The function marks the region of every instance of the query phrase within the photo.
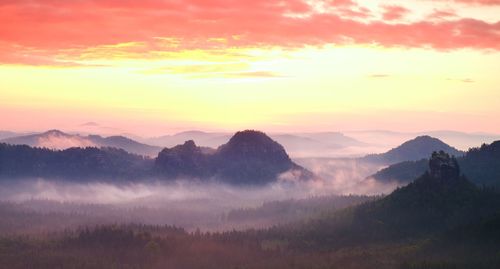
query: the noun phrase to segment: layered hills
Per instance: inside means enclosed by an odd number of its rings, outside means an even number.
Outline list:
[[[442,151],[433,153],[428,163],[428,170],[405,187],[399,188],[386,197],[310,221],[298,226],[291,226],[290,230],[282,228],[278,230],[277,234],[285,232],[286,236],[294,238],[290,241],[294,248],[310,247],[319,248],[332,248],[379,242],[408,242],[408,240],[420,240],[433,237],[442,238],[457,231],[463,231],[489,221],[496,221],[500,213],[500,194],[490,189],[479,188],[461,174],[458,161]]]
[[[378,154],[370,154],[360,159],[366,161],[384,164],[392,164],[404,161],[414,161],[426,158],[431,155],[435,151],[443,151],[454,156],[460,156],[464,153],[438,139],[430,136],[425,135],[423,136],[419,136],[405,142],[399,146],[392,149],[384,153]]]
[[[292,161],[282,146],[261,132],[250,130],[237,133],[225,144],[216,149],[199,147],[192,141],[187,141],[183,144],[170,148],[163,149],[155,159],[126,152],[125,150],[108,147],[76,147],[63,150],[55,150],[19,145],[0,144],[0,176],[4,178],[14,177],[20,178],[47,177],[65,179],[92,180],[124,180],[150,178],[173,179],[181,178],[205,180],[209,179],[218,180],[234,184],[264,184],[278,180],[283,173],[290,172],[298,179],[312,178],[312,174]]]
[[[473,182],[478,185],[495,186],[500,186],[500,141],[496,141],[488,145],[484,144],[480,147],[472,148],[462,156],[457,157],[457,162],[462,168],[462,172]],[[408,183],[417,175],[423,173],[426,169],[427,158],[416,161],[408,161],[394,164],[387,167],[374,174],[372,177],[377,180],[384,181],[398,181],[402,183]]]
[[[90,135],[86,136],[75,134],[70,134],[57,130],[51,130],[41,133],[11,137],[0,141],[0,142],[15,145],[27,145],[31,147],[35,147],[46,148],[56,150],[61,150],[75,147],[79,147],[83,148],[88,147],[110,147],[123,149],[128,152],[140,155],[149,156],[156,156],[161,149],[160,147],[144,144],[123,136],[115,136],[103,137],[99,135]]]

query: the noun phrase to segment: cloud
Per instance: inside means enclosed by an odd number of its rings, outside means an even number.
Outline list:
[[[185,208],[194,202],[200,202],[208,207],[216,203],[223,207],[230,208],[257,206],[263,202],[290,199],[302,199],[307,197],[337,194],[377,194],[390,192],[395,188],[396,184],[377,185],[367,181],[348,179],[353,174],[357,173],[351,170],[358,167],[348,167],[346,171],[340,170],[335,177],[327,180],[303,181],[295,181],[296,175],[286,174],[277,182],[263,186],[233,186],[208,180],[202,181],[197,181],[181,179],[167,182],[162,181],[148,180],[126,183],[90,182],[82,183],[44,179],[29,179],[6,181],[0,182],[0,201],[13,201],[20,202],[32,199],[51,200],[63,202],[90,203],[101,203],[120,204],[133,203],[137,205],[171,206],[175,203],[184,203]]]
[[[80,125],[81,126],[86,126],[95,127],[100,126],[98,123],[94,122],[87,122]]]
[[[249,67],[248,64],[242,63],[229,63],[217,64],[219,63],[213,64],[199,64],[185,65],[169,66],[149,71],[155,73],[161,73],[184,74],[196,74],[203,73],[201,74],[212,73],[223,73],[231,71],[241,71],[246,69]]]
[[[458,16],[454,10],[447,10],[435,9],[434,12],[429,15],[428,18],[432,20],[442,20],[456,17]]]
[[[50,134],[50,135],[43,136],[39,138],[36,144],[37,147],[47,148],[52,149],[56,149],[60,150],[75,147],[83,147],[81,148],[90,147],[96,147],[97,145],[88,139],[84,137],[76,136],[64,136],[54,135]]]
[[[51,55],[51,51],[38,51],[33,49],[20,47],[16,48],[7,44],[0,43],[0,65],[20,65],[43,66],[47,66],[59,68],[77,67],[90,66],[97,66],[95,65],[88,65],[69,60],[58,59],[55,55]]]
[[[282,77],[282,75],[268,71],[250,71],[250,65],[245,63],[227,63],[218,63],[196,64],[175,65],[145,70],[140,73],[156,75],[161,74],[177,74],[186,75],[195,78],[218,78],[216,77],[225,78],[271,78]]]
[[[251,71],[249,72],[230,73],[226,73],[225,75],[226,77],[245,78],[273,78],[284,77],[281,75],[273,72],[265,71]]]
[[[385,193],[389,193],[398,186],[398,182],[391,182],[383,183],[366,177],[373,174],[382,168],[382,166],[360,161],[356,159],[340,158],[302,158],[295,160],[300,164],[319,176],[319,179],[310,182],[308,187],[319,193],[322,191],[326,193],[347,194],[367,194],[369,195]]]
[[[385,78],[391,76],[388,74],[370,74],[369,77],[372,78]]]
[[[455,2],[465,4],[482,5],[492,6],[495,5],[500,5],[500,0],[453,0],[453,2]]]
[[[484,6],[493,6],[500,5],[500,0],[426,0],[429,2],[447,2],[450,4],[461,4],[465,5]]]
[[[470,78],[448,78],[445,80],[452,81],[456,81],[466,83],[473,83],[476,81]]]
[[[0,26],[1,45],[0,62],[9,64],[60,65],[79,64],[82,58],[112,58],[147,57],[155,59],[164,52],[195,50],[220,50],[245,47],[284,47],[299,48],[306,45],[317,46],[328,44],[375,44],[388,47],[427,47],[437,49],[454,49],[463,48],[500,50],[500,22],[492,23],[476,19],[441,16],[439,21],[430,21],[425,18],[416,21],[394,23],[412,11],[398,6],[386,7],[382,20],[373,17],[369,9],[349,0],[335,1],[312,1],[292,0],[288,1],[268,0],[210,0],[206,1],[192,0],[166,1],[162,0],[128,1],[106,0],[99,1],[89,0],[70,1],[52,0],[10,0],[0,2]],[[464,3],[494,4],[499,1],[462,1]]]
[[[384,6],[383,9],[384,7],[383,19],[389,21],[395,20],[399,20],[403,18],[404,16],[410,12],[410,10],[404,7],[400,6]]]

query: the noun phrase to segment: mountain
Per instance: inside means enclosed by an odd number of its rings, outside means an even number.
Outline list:
[[[107,225],[107,218],[98,222],[77,210],[62,214],[55,212],[49,214],[27,209],[18,203],[0,203],[1,227],[5,235],[0,242],[3,268],[59,268],[62,263],[68,268],[110,268],[119,267],[142,268],[295,268],[418,269],[430,268],[434,269],[499,268],[500,234],[500,195],[492,190],[477,188],[461,175],[456,160],[443,152],[432,154],[428,171],[406,187],[397,190],[384,198],[332,212],[327,208],[335,205],[329,201],[325,205],[327,209],[311,219],[292,224],[284,224],[265,229],[249,229],[245,231],[225,230],[218,232],[188,232],[183,229],[166,225],[120,224],[114,217],[113,225]],[[288,217],[295,218],[296,213],[288,207],[308,210],[317,207],[308,203],[278,202],[245,212],[233,212],[232,218],[237,220],[254,214],[268,218],[281,217],[278,221]],[[56,227],[61,231],[70,220],[70,226],[56,238],[47,237]],[[125,220],[136,211],[151,211],[147,208],[140,207],[135,209],[123,208],[127,212]],[[192,143],[188,143],[181,150],[195,150]],[[104,209],[99,211],[115,213],[120,207],[113,206],[112,210]],[[93,209],[96,205],[85,205],[71,208]],[[27,235],[15,233],[23,230]],[[160,211],[152,210],[151,216]]]
[[[23,136],[17,136],[2,140],[3,144],[4,143],[15,145],[27,145],[33,147],[40,147],[52,149],[65,149],[73,147],[88,147],[97,146],[94,142],[87,138],[82,136],[76,135],[67,134],[61,131],[57,130],[50,130],[43,133],[32,134]]]
[[[235,184],[263,184],[274,181],[279,178],[281,174],[291,171],[293,175],[300,179],[312,177],[311,173],[293,162],[291,160],[283,147],[264,133],[247,129],[246,131],[237,132],[226,144],[222,145],[215,150],[211,150],[196,146],[195,142],[191,140],[172,148],[163,150],[159,154],[155,162],[155,168],[163,176],[169,178],[183,177],[210,178],[214,178]]]
[[[17,136],[18,136],[21,134],[9,131],[0,131],[0,140],[9,138]]]
[[[161,148],[140,143],[131,139],[121,136],[102,137],[98,135],[93,135],[83,136],[76,134],[68,134],[58,130],[50,130],[46,132],[22,136],[17,136],[2,140],[1,142],[16,145],[27,145],[33,147],[39,147],[51,149],[58,149],[60,150],[75,147],[79,147],[83,148],[88,147],[111,147],[120,148],[132,153],[147,156],[153,156],[157,155]]]
[[[467,176],[474,180],[475,183],[479,185],[483,185],[500,187],[500,140],[487,145],[485,144],[478,148],[471,148],[464,157],[458,159],[460,165]]]
[[[500,141],[496,141],[488,145],[484,144],[480,147],[476,148],[472,148],[463,156],[457,158],[457,161],[462,168],[462,172],[474,183],[480,186],[482,185],[500,187]],[[371,176],[372,177],[377,180],[384,181],[397,181],[404,183],[411,181],[415,174],[420,174],[426,171],[425,163],[428,161],[423,159],[418,161],[403,162],[395,164],[383,169]]]
[[[155,159],[129,153],[122,149],[103,147],[77,147],[61,150],[53,150],[46,148],[35,148],[25,145],[13,145],[0,143],[0,178],[21,178],[46,177],[51,178],[93,180],[99,179],[116,180],[144,179],[152,177],[157,177],[165,179],[194,178],[203,180],[214,179],[233,184],[263,184],[279,180],[312,179],[312,174],[292,161],[282,146],[261,132],[248,130],[237,133],[225,144],[216,149],[199,147],[191,140],[171,148],[164,148]],[[128,140],[118,137],[103,138],[94,136],[89,136],[84,138],[100,142],[135,145]],[[67,139],[67,135],[61,132],[51,131],[50,136],[59,136]],[[32,142],[40,136],[32,136],[23,138],[27,142]]]
[[[365,148],[369,145],[338,132],[319,132],[317,133],[304,133],[282,134],[270,134],[270,137],[275,140],[286,148],[290,155],[294,158],[327,157],[352,155],[352,153],[356,154],[357,148]]]
[[[0,177],[5,179],[20,178],[54,178],[66,180],[98,180],[102,179],[125,180],[135,179],[139,177],[142,178],[153,175],[150,173],[153,163],[152,159],[138,155],[130,154],[122,149],[110,148],[97,148],[93,147],[81,148],[71,148],[63,150],[52,150],[44,148],[33,148],[26,145],[13,145],[0,143]]]
[[[365,143],[360,141],[352,137],[351,137],[339,132],[311,132],[309,133],[297,133],[296,135],[298,136],[305,137],[326,143],[330,143],[339,145],[344,147],[347,146],[362,146],[367,144]]]
[[[325,216],[292,229],[293,244],[302,245],[306,242],[309,246],[324,247],[331,247],[378,242],[406,242],[410,239],[417,240],[443,235],[448,232],[490,219],[495,219],[500,211],[500,193],[487,189],[479,189],[465,177],[461,175],[459,165],[456,159],[443,151],[433,153],[428,163],[429,170],[405,187],[397,189],[389,195],[379,200],[367,203],[342,211],[337,214]]]
[[[399,238],[442,231],[459,225],[463,225],[474,219],[480,219],[481,212],[477,210],[483,201],[482,193],[473,184],[460,174],[460,170],[456,159],[442,151],[433,154],[429,162],[429,171],[420,176],[407,186],[398,189],[383,199],[372,204],[368,204],[359,208],[357,214],[360,225],[371,225],[377,232],[377,236],[387,236],[395,238]],[[485,214],[494,214],[488,210]],[[500,207],[495,204],[496,209]]]
[[[318,132],[316,133],[272,133],[268,134],[271,138],[285,147],[289,155],[294,158],[315,157],[340,156],[351,155],[351,148],[355,148],[354,153],[359,152],[358,148],[364,148],[368,146],[367,144],[337,132]],[[233,134],[221,132],[206,132],[193,130],[177,133],[173,135],[168,135],[140,140],[144,143],[164,147],[172,147],[176,145],[181,144],[189,140],[193,140],[197,145],[216,148],[225,143],[232,137]],[[361,152],[370,152],[368,149]]]
[[[443,131],[432,131],[427,133],[427,134],[440,139],[449,143],[460,149],[468,149],[484,143],[491,143],[495,141],[500,139],[500,134],[478,133],[468,133],[453,131],[441,130]]]
[[[412,180],[426,171],[428,166],[428,159],[422,159],[418,161],[407,161],[394,164],[391,165],[378,171],[374,174],[368,177],[380,181],[394,181],[402,183],[408,183]]]
[[[384,153],[368,155],[362,158],[363,161],[386,164],[392,164],[405,161],[416,161],[427,157],[435,151],[443,151],[454,156],[460,156],[464,153],[450,146],[438,139],[428,136],[419,136],[411,140],[405,142],[399,146]]]
[[[141,141],[145,143],[162,147],[172,147],[183,143],[186,141],[193,140],[197,144],[206,147],[211,147],[216,148],[226,142],[230,139],[231,135],[230,133],[207,132],[192,130],[193,131],[188,131],[177,133],[173,135],[166,135],[158,137],[147,138]]]
[[[497,140],[500,140],[500,134],[486,133],[470,133],[448,130],[441,130],[421,132],[399,132],[379,130],[367,130],[365,131],[348,131],[343,133],[348,136],[373,145],[386,146],[393,147],[417,136],[421,136],[428,135],[439,139],[461,150],[466,150],[472,147],[474,147],[483,143],[490,143]]]
[[[246,130],[247,131],[238,132],[225,144],[220,146],[214,156],[217,169],[216,176],[230,180],[236,180],[246,182],[254,182],[265,183],[277,178],[282,173],[289,171],[295,171],[299,173],[299,178],[303,176],[310,177],[310,173],[298,165],[292,162],[282,145],[272,139],[264,133],[256,131]]]
[[[111,147],[120,148],[132,153],[147,156],[156,156],[162,148],[145,144],[144,144],[123,136],[116,136],[102,137],[98,135],[89,135],[88,139],[97,145],[101,147]]]
[[[193,140],[190,140],[181,145],[178,145],[172,148],[166,148],[161,151],[155,161],[155,168],[160,174],[169,178],[188,177],[209,177],[213,174],[210,162],[211,154],[204,153],[201,147],[198,147]]]

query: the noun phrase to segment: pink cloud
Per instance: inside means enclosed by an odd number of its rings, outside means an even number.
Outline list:
[[[265,71],[250,71],[250,72],[230,73],[226,73],[225,76],[227,77],[231,77],[250,78],[275,78],[284,77],[281,75],[273,72]]]
[[[330,5],[335,6],[354,6],[358,4],[352,0],[330,0],[329,3]]]
[[[500,0],[452,0],[455,2],[467,4],[485,5],[500,5]]]
[[[455,11],[451,10],[441,10],[437,9],[427,17],[430,19],[447,19],[455,17],[459,17],[458,16]]]
[[[231,47],[266,46],[301,47],[305,45],[344,44],[377,44],[389,47],[430,47],[438,49],[472,48],[500,50],[500,22],[492,23],[474,19],[442,17],[439,21],[420,21],[409,23],[388,22],[397,19],[410,11],[400,7],[390,7],[384,15],[386,21],[373,21],[359,22],[358,18],[370,18],[370,11],[349,0],[338,0],[328,2],[344,12],[318,13],[302,0],[279,1],[275,0],[147,0],[140,1],[124,0],[77,0],[73,1],[55,0],[3,0],[0,4],[0,49],[11,48],[0,52],[0,62],[5,63],[19,62],[29,64],[30,61],[51,63],[57,55],[74,56],[91,47],[129,42],[139,42],[144,46],[134,53],[147,53],[153,50],[209,49]],[[179,43],[175,47],[159,43],[157,37],[173,38]],[[222,38],[224,42],[208,42],[213,38]],[[305,14],[306,16],[285,16],[291,13]]]
[[[410,10],[404,7],[400,6],[384,6],[384,10],[383,16],[384,20],[385,20],[389,21],[402,19],[404,16],[410,12]]]

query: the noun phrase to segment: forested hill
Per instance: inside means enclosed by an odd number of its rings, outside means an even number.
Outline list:
[[[71,148],[63,150],[51,150],[44,148],[34,148],[24,145],[18,145],[0,144],[0,178],[34,178],[38,177],[74,180],[110,180],[115,181],[148,179],[153,178],[168,180],[180,179],[218,180],[232,184],[264,184],[275,181],[279,178],[282,173],[289,172],[299,179],[308,179],[312,177],[312,173],[296,164],[291,160],[283,147],[262,132],[248,130],[237,133],[225,144],[216,149],[197,147],[193,141],[188,141],[181,145],[162,150],[155,159],[129,153],[121,149],[102,147]]]
[[[27,145],[33,147],[37,147],[62,150],[74,147],[103,147],[105,148],[110,147],[123,149],[131,153],[147,156],[156,156],[161,149],[160,147],[144,144],[123,136],[115,136],[103,137],[99,135],[90,135],[84,136],[77,134],[71,134],[63,132],[59,130],[50,130],[46,132],[19,136],[13,136],[0,141],[0,142],[15,145]]]
[[[405,161],[414,161],[426,158],[435,151],[443,151],[454,156],[460,156],[464,153],[438,139],[430,136],[424,135],[426,136],[419,136],[411,140],[405,142],[399,146],[381,154],[373,154],[365,156],[360,160],[384,164],[392,164]]]
[[[396,190],[389,195],[377,201],[367,203],[297,226],[289,226],[290,230],[277,230],[279,234],[284,231],[287,236],[293,238],[290,242],[298,248],[312,245],[321,248],[333,248],[342,246],[380,242],[403,242],[409,239],[417,240],[437,236],[441,236],[452,231],[480,223],[498,217],[500,213],[500,195],[495,191],[488,189],[480,189],[461,175],[458,163],[455,159],[443,152],[433,154],[429,162],[429,170],[407,186]]]
[[[121,149],[111,148],[97,148],[93,147],[81,148],[71,148],[64,150],[51,150],[43,148],[34,148],[24,145],[16,145],[0,144],[0,178],[27,178],[44,177],[54,179],[77,180],[95,180],[104,179],[125,180],[140,177],[147,177],[152,175],[153,160],[149,158],[138,155],[131,154]]]
[[[0,268],[106,268],[167,268],[220,269],[249,268],[255,269],[274,268],[278,269],[295,268],[311,269],[334,268],[365,269],[482,269],[499,268],[500,264],[500,195],[492,190],[478,188],[461,175],[457,161],[443,152],[433,155],[429,164],[429,171],[419,177],[412,183],[383,198],[339,211],[321,213],[313,219],[266,229],[252,229],[245,231],[224,231],[219,233],[189,232],[172,226],[128,225],[110,225],[84,228],[74,231],[66,231],[52,238],[48,238],[45,233],[38,237],[21,236],[0,238]],[[4,218],[6,223],[10,224],[12,219]],[[25,218],[26,214],[20,213],[18,217]]]
[[[496,141],[488,145],[484,144],[480,147],[471,149],[462,157],[457,157],[457,161],[461,168],[462,173],[472,182],[479,186],[485,185],[488,186],[500,187],[500,141]],[[427,169],[427,159],[423,159],[418,161],[410,161],[398,163],[381,170],[372,176],[374,179],[382,181],[398,181],[404,183],[410,182],[417,175],[424,173]]]

